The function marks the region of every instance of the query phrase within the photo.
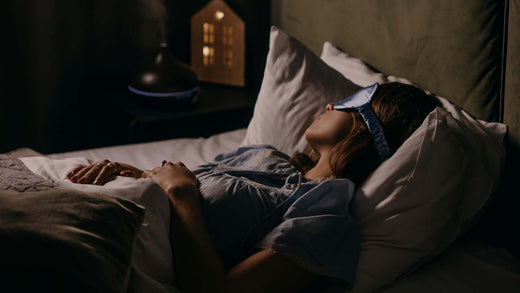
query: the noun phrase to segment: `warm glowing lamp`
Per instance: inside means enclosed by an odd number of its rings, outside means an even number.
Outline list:
[[[213,0],[191,17],[191,66],[200,80],[217,83],[239,86],[245,86],[245,25],[243,20],[222,0]]]

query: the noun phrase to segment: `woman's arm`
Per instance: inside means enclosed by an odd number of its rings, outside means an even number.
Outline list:
[[[179,277],[182,292],[292,292],[303,288],[315,279],[316,275],[304,269],[275,252],[264,250],[256,253],[243,261],[228,271],[225,268],[206,228],[200,206],[200,200],[195,176],[181,163],[174,164],[168,163],[162,168],[156,168],[151,171],[145,171],[143,177],[150,177],[158,183],[167,193],[171,203],[172,209],[171,237],[177,273]]]

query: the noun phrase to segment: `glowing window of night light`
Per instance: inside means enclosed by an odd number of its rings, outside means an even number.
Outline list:
[[[222,0],[212,0],[200,10],[191,17],[191,66],[198,76],[199,80],[232,85],[241,86],[245,86],[245,22]]]

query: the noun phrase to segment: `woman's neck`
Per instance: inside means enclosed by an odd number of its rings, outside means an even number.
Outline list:
[[[319,159],[315,166],[306,173],[305,173],[304,177],[309,180],[314,181],[318,181],[331,178],[333,177],[333,175],[329,162],[329,153],[327,152],[328,153],[321,154]]]

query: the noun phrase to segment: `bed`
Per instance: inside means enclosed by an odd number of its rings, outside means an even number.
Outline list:
[[[74,165],[90,163],[107,158],[146,169],[158,166],[162,160],[183,161],[190,169],[213,159],[218,154],[249,144],[270,144],[285,152],[308,151],[302,132],[328,102],[372,83],[400,82],[413,84],[439,97],[443,106],[435,110],[394,155],[378,168],[356,192],[359,223],[362,230],[361,254],[353,287],[330,286],[312,289],[322,292],[520,292],[520,265],[516,227],[520,222],[514,208],[520,203],[514,188],[520,145],[520,63],[518,53],[520,49],[520,1],[412,1],[272,0],[273,14],[269,54],[253,117],[248,127],[203,138],[176,139],[44,155],[22,148],[2,156],[0,179],[4,192],[0,198],[2,259],[11,272],[2,276],[2,288],[35,289],[59,283],[58,289],[68,291],[80,284],[84,291],[177,292],[167,233],[169,222],[167,199],[154,183],[119,177],[103,187],[72,184],[62,178]],[[40,225],[27,225],[12,218],[31,220]],[[48,227],[57,227],[59,236],[54,234]],[[58,213],[52,207],[58,205],[63,211]],[[63,200],[64,189],[70,196]],[[55,258],[61,254],[71,259]]]

